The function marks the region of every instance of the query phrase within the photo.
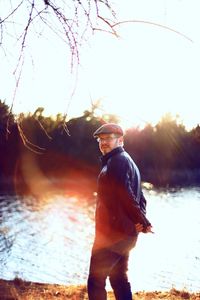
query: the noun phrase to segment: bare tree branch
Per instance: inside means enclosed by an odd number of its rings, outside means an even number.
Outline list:
[[[10,6],[5,7],[7,11],[4,16],[0,14],[0,46],[4,51],[5,56],[10,52],[12,56],[11,46],[3,47],[7,42],[7,37],[10,41],[14,40],[15,44],[19,45],[19,51],[16,65],[13,72],[16,84],[13,93],[13,97],[10,109],[10,115],[11,115],[18,88],[22,77],[23,69],[25,62],[25,53],[29,44],[27,39],[29,35],[33,33],[34,25],[40,30],[39,36],[41,36],[41,30],[50,29],[59,38],[68,45],[71,55],[71,72],[80,62],[80,47],[82,46],[82,42],[87,40],[86,33],[93,33],[93,29],[99,17],[100,9],[100,5],[106,7],[108,12],[114,15],[114,13],[108,0],[75,0],[67,1],[45,0],[41,1],[29,0],[18,0],[18,4],[14,1],[14,7],[12,0],[10,0]],[[20,134],[25,144],[30,144],[24,137],[20,124],[18,124]],[[9,134],[9,119],[8,117],[7,130],[7,134]],[[66,124],[63,130],[69,134]],[[74,89],[71,94],[74,95]]]
[[[36,119],[40,127],[45,134],[47,136],[49,140],[52,140],[52,138],[48,133],[42,124],[38,119]]]
[[[25,46],[26,37],[28,33],[29,26],[31,25],[32,20],[33,10],[35,5],[34,1],[35,2],[34,0],[33,1],[31,4],[31,9],[30,11],[28,20],[26,26],[22,35],[22,41],[21,48],[21,52],[22,52]],[[21,38],[21,37],[19,37],[19,41]]]
[[[0,21],[0,46],[2,46],[3,40],[3,23],[1,22],[1,18]]]
[[[101,31],[106,32],[112,34],[116,37],[119,37],[118,33],[115,31],[114,27],[109,20],[108,20],[104,18],[99,15],[98,14],[98,18],[106,24],[111,30],[111,31],[100,28],[93,28],[94,31]]]
[[[99,15],[98,14],[98,18],[104,22],[111,30],[107,30],[100,28],[95,28],[92,30],[96,31],[100,31],[108,33],[113,35],[117,37],[119,37],[119,36],[118,32],[115,29],[115,27],[117,27],[121,25],[132,23],[141,23],[150,25],[157,26],[175,33],[190,41],[191,42],[193,42],[193,40],[189,37],[182,33],[172,28],[158,23],[142,20],[127,20],[119,22],[114,22],[112,25],[112,21],[108,20],[104,18]]]
[[[141,23],[156,26],[175,33],[192,42],[190,38],[177,30],[161,24],[143,20],[127,20],[118,22],[115,13],[109,0],[61,0],[63,1],[49,0],[38,1],[32,0],[14,0],[15,6],[12,6],[12,0],[10,0],[10,8],[3,16],[0,10],[0,47],[4,50],[5,56],[10,50],[10,45],[5,48],[8,39],[15,42],[17,44],[18,54],[16,61],[17,62],[13,73],[16,82],[10,112],[11,114],[19,85],[22,77],[23,67],[25,63],[25,56],[28,47],[31,46],[30,37],[37,35],[42,37],[45,30],[49,30],[53,33],[68,46],[71,54],[71,71],[77,70],[77,67],[80,63],[80,50],[82,45],[87,39],[89,35],[98,30],[114,35],[119,38],[118,29],[121,25],[132,23]],[[73,88],[70,100],[75,92]],[[69,134],[67,127],[63,129]],[[21,134],[27,145],[28,143]],[[7,133],[9,133],[9,129],[7,126]],[[104,15],[108,12],[108,16]],[[67,112],[64,117],[66,119]],[[20,124],[18,129],[21,129]]]
[[[33,152],[37,154],[43,154],[45,150],[45,148],[40,147],[37,145],[30,142],[25,135],[22,128],[21,127],[19,120],[17,123],[18,130],[23,143],[25,147],[32,151]]]
[[[17,5],[17,7],[16,8],[12,10],[10,14],[8,14],[5,18],[0,20],[0,24],[6,23],[4,22],[11,17],[11,16],[15,14],[15,13],[23,3],[25,1],[23,0]]]
[[[125,20],[127,21],[123,21],[115,23],[112,25],[109,24],[113,30],[114,26],[115,27],[125,24],[130,23],[142,23],[150,25],[157,26],[162,28],[173,32],[183,37],[191,42],[193,42],[193,40],[184,34],[172,28],[158,23],[142,20]]]
[[[107,9],[114,17],[114,13],[108,0],[80,0],[62,1],[59,7],[55,0],[44,0],[39,2],[34,0],[21,0],[15,8],[12,8],[8,14],[2,18],[0,16],[1,36],[0,40],[2,46],[3,36],[5,34],[3,26],[9,22],[12,15],[13,18],[22,12],[23,16],[21,27],[25,26],[18,38],[18,42],[21,42],[20,56],[22,53],[26,45],[26,39],[31,26],[39,19],[41,20],[41,25],[46,26],[54,32],[68,44],[71,54],[71,68],[73,69],[74,65],[79,63],[79,56],[80,48],[89,29],[92,33],[100,13],[100,4],[107,8]],[[27,22],[23,22],[26,16],[24,13],[25,5],[27,5],[28,11],[28,18]],[[12,24],[16,24],[16,20],[13,19]],[[19,33],[19,24],[17,30]],[[44,7],[41,6],[43,2]],[[18,61],[20,61],[20,57],[19,57]],[[8,32],[10,34],[9,29]]]
[[[74,62],[74,57],[76,57],[79,64],[79,55],[78,42],[74,32],[72,28],[73,28],[73,24],[74,20],[67,19],[66,17],[59,8],[54,5],[49,1],[49,2],[48,6],[51,7],[51,8],[58,19],[67,38],[71,52],[72,56],[71,64],[71,68],[73,68]]]

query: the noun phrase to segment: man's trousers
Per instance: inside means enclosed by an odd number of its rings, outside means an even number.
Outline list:
[[[106,285],[106,279],[109,278],[111,286],[113,290],[116,300],[132,300],[132,296],[131,287],[127,277],[128,265],[129,253],[131,249],[136,245],[137,237],[133,237],[116,243],[109,247],[106,247],[96,250],[93,248],[90,262],[90,266],[88,280],[87,284],[88,294],[89,300],[107,300]]]

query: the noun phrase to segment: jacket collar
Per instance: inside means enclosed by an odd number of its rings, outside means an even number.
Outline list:
[[[116,148],[115,148],[108,153],[104,155],[103,154],[100,158],[103,166],[107,163],[108,159],[115,155],[120,153],[124,151],[124,148],[120,146]]]

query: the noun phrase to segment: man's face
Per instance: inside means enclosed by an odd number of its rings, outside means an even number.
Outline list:
[[[97,141],[99,142],[99,148],[102,154],[105,155],[105,154],[110,152],[111,151],[115,148],[121,145],[122,145],[123,141],[123,137],[116,136],[115,134],[100,134],[98,137]]]

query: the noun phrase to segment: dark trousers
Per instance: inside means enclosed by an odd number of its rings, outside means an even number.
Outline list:
[[[107,277],[109,277],[110,283],[115,295],[116,300],[132,300],[132,295],[131,288],[127,275],[129,254],[130,250],[136,245],[137,238],[132,238],[127,240],[119,242],[111,247],[92,251],[88,280],[87,284],[88,294],[89,300],[107,300],[107,295],[105,287]]]

